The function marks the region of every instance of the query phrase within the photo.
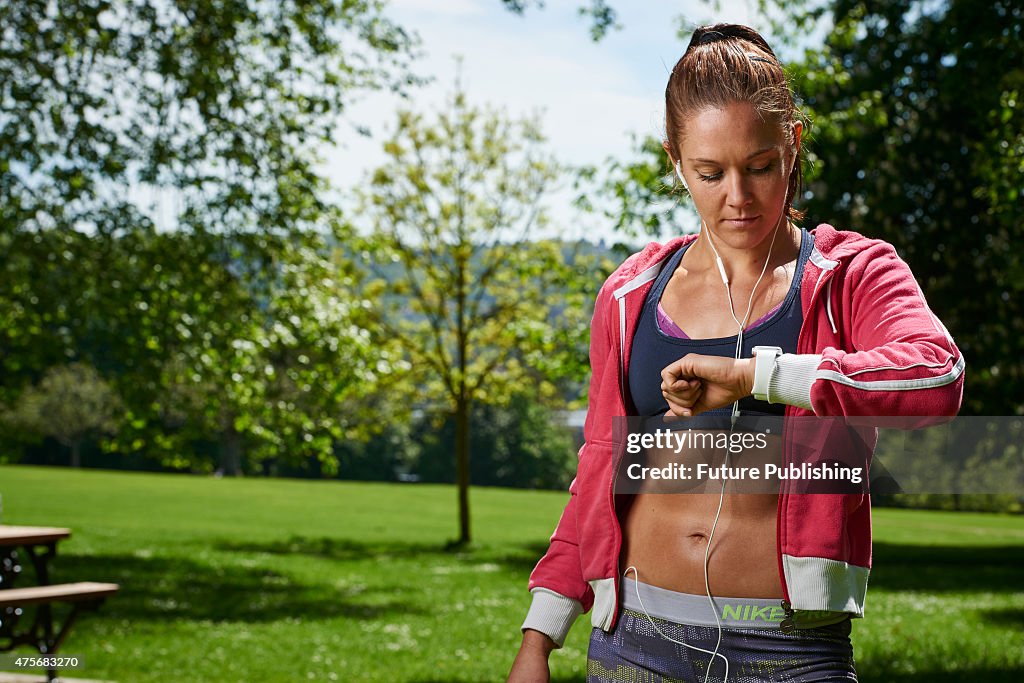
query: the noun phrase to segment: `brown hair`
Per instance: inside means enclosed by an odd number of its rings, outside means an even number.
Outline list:
[[[761,117],[775,120],[783,127],[789,144],[794,144],[792,123],[798,119],[806,123],[805,118],[795,105],[793,95],[782,66],[763,37],[751,28],[734,23],[697,27],[685,52],[673,68],[666,90],[666,136],[673,162],[685,135],[685,121],[692,113],[708,108],[722,108],[732,103],[743,102],[752,104]],[[793,208],[792,204],[802,188],[802,164],[804,152],[802,145],[790,175],[784,211],[792,221],[801,219],[804,213]]]

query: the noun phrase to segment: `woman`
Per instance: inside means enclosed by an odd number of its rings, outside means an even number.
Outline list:
[[[617,416],[678,416],[705,430],[734,430],[736,420],[773,416],[956,415],[961,399],[964,363],[950,335],[930,311],[911,273],[889,244],[822,225],[810,233],[793,225],[802,216],[791,205],[800,192],[802,125],[781,66],[762,36],[747,27],[722,24],[698,29],[672,73],[666,91],[666,154],[701,216],[700,234],[649,246],[616,269],[598,294],[592,326],[589,405],[577,476],[549,548],[530,576],[532,603],[509,681],[547,681],[549,653],[561,645],[577,615],[593,610],[587,681],[638,680],[791,681],[856,680],[850,641],[850,617],[862,617],[870,560],[870,504],[867,495],[735,494],[706,487],[704,494],[615,495],[624,451],[613,435]],[[777,457],[791,457],[774,433],[764,438]]]

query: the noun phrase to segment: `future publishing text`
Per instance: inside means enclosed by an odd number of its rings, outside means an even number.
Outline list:
[[[731,466],[700,463],[693,465],[673,463],[660,467],[647,467],[635,462],[626,467],[627,477],[634,480],[722,481],[782,480],[801,481],[842,481],[859,485],[863,480],[863,468],[842,466],[834,463],[791,463],[787,465],[767,464],[760,466]]]

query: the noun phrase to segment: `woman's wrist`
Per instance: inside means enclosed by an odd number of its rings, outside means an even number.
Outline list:
[[[527,628],[523,630],[523,639],[521,649],[534,650],[541,652],[544,656],[548,656],[552,651],[558,647],[552,638],[546,634],[536,630]]]
[[[744,358],[736,361],[739,372],[739,384],[744,396],[752,395],[754,386],[755,366],[755,358]]]

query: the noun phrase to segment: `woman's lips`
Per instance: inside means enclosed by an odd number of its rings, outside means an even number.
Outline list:
[[[749,225],[755,222],[761,216],[756,216],[741,218],[732,218],[724,219],[725,222],[738,226],[744,226]]]

